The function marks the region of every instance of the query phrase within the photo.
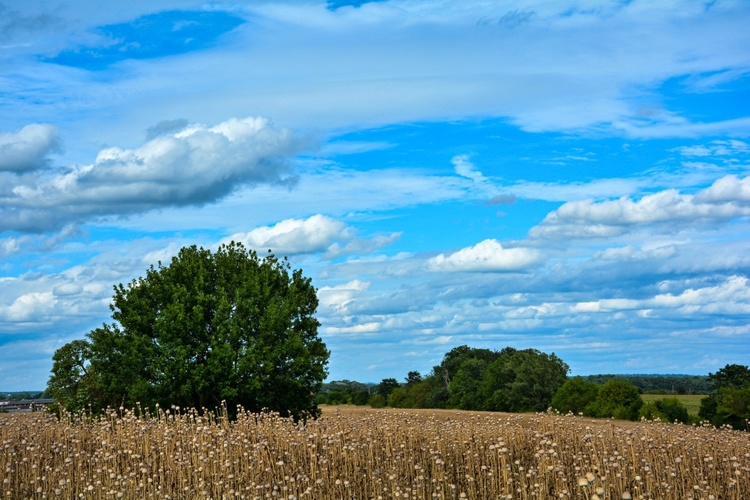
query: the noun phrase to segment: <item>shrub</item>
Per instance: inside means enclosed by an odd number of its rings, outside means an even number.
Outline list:
[[[551,403],[551,407],[563,413],[571,412],[575,414],[582,412],[595,401],[599,391],[599,385],[592,382],[588,382],[580,377],[575,377],[566,381],[555,394]]]
[[[584,412],[588,415],[598,417],[613,417],[617,419],[630,420],[637,420],[639,416],[639,411],[643,403],[636,386],[627,382],[618,380],[608,380],[599,390],[595,402],[588,406]]]
[[[376,394],[372,396],[371,396],[368,402],[369,406],[373,408],[381,408],[385,407],[386,402],[385,398],[381,395],[380,394]]]

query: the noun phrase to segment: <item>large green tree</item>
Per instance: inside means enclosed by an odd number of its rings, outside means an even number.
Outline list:
[[[471,410],[488,410],[517,412],[546,410],[554,394],[565,381],[569,369],[567,365],[554,354],[546,354],[534,349],[519,350],[509,347],[496,351],[469,348],[461,345],[447,353],[442,364],[434,369],[437,376],[444,375],[444,380],[449,380],[447,407]]]
[[[539,411],[546,410],[558,389],[566,382],[569,366],[554,354],[547,354],[534,349],[517,350],[512,348],[504,348],[494,362],[489,365],[483,375],[479,388],[479,394],[482,401],[480,408],[486,410],[516,412]]]
[[[68,407],[76,409],[85,401],[95,408],[141,405],[149,407],[157,405],[213,409],[225,402],[231,413],[238,404],[250,411],[271,410],[301,418],[320,415],[315,395],[325,378],[329,352],[317,333],[319,323],[314,316],[318,303],[315,288],[300,270],[291,270],[288,261],[269,255],[263,258],[235,242],[222,246],[215,252],[193,246],[182,249],[169,265],[149,268],[145,277],[115,287],[111,306],[113,322],[91,331],[87,340],[74,341],[56,352],[49,387],[50,393]]]

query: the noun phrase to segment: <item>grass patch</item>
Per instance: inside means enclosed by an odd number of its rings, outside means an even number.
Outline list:
[[[705,395],[674,395],[652,394],[642,394],[641,397],[644,402],[651,402],[665,398],[676,398],[680,403],[686,407],[689,415],[697,416],[700,408],[701,400],[707,396]]]

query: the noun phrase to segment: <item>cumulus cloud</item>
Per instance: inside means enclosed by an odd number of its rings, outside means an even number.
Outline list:
[[[39,231],[53,229],[69,223],[107,216],[124,216],[170,206],[200,205],[217,201],[240,186],[264,184],[293,185],[296,180],[289,159],[303,148],[303,144],[290,130],[274,128],[265,118],[228,119],[214,126],[192,124],[175,131],[167,126],[157,126],[158,134],[138,148],[128,149],[112,147],[101,150],[93,164],[73,167],[61,174],[51,174],[21,181],[7,194],[0,197],[0,230]],[[41,153],[49,150],[49,142],[28,139],[24,144],[35,144],[21,148],[6,140],[13,150],[35,151],[37,155],[26,154],[38,160]],[[32,128],[32,137],[50,137],[49,129]],[[172,127],[181,123],[173,121]]]
[[[666,226],[667,231],[674,230],[676,222],[681,228],[686,225],[724,222],[739,217],[746,217],[750,215],[750,177],[741,178],[731,175],[717,180],[709,187],[694,195],[682,194],[674,188],[647,195],[638,200],[634,200],[628,197],[598,202],[590,199],[568,202],[546,216],[540,224],[530,230],[529,235],[533,238],[591,238],[612,237],[624,234],[636,227],[661,224]]]
[[[6,307],[0,307],[0,316],[7,321],[14,322],[23,322],[30,321],[39,316],[45,316],[52,310],[55,305],[55,298],[51,292],[35,292],[22,295],[15,299],[13,303]]]
[[[262,251],[270,249],[276,254],[287,255],[293,255],[325,252],[327,258],[332,258],[353,252],[368,253],[393,242],[400,234],[378,235],[371,239],[356,238],[356,231],[342,222],[323,215],[318,214],[305,219],[286,219],[272,226],[263,226],[247,232],[236,233],[224,239],[224,242],[233,241],[241,242],[247,247]]]
[[[272,226],[260,227],[244,233],[235,233],[225,240],[237,241],[250,248],[261,250],[269,249],[278,254],[289,255],[323,252],[336,240],[342,238],[346,239],[350,238],[350,230],[344,223],[319,214],[304,220],[298,219],[286,219]]]
[[[318,296],[321,306],[328,308],[335,311],[341,311],[347,308],[348,305],[359,296],[367,291],[370,286],[369,282],[358,280],[354,280],[340,285],[320,287],[318,291]]]
[[[518,271],[528,267],[540,261],[540,255],[538,251],[533,249],[520,247],[510,248],[504,248],[501,243],[494,239],[487,239],[471,247],[465,248],[448,255],[442,253],[428,260],[427,266],[430,271],[457,272],[501,272]]]
[[[729,204],[732,206],[746,206],[750,204],[750,177],[746,177],[741,179],[734,175],[730,175],[722,178],[713,183],[710,187],[698,193],[695,197],[695,202],[709,204]]]
[[[46,124],[29,124],[17,132],[6,133],[0,132],[0,171],[22,173],[37,170],[45,167],[48,163],[48,155],[59,150],[59,138],[57,130],[54,126]]]

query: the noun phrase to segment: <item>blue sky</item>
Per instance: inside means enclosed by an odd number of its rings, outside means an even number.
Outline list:
[[[321,0],[96,2],[0,2],[0,390],[42,389],[46,384],[55,349],[109,320],[112,287],[144,274],[149,265],[167,260],[186,244],[212,248],[231,240],[289,257],[319,287],[321,335],[332,352],[329,378],[374,381],[429,370],[454,346],[534,348],[559,355],[575,373],[709,373],[729,363],[749,364],[750,352],[750,5],[747,1],[440,1],[436,0],[326,1]]]

